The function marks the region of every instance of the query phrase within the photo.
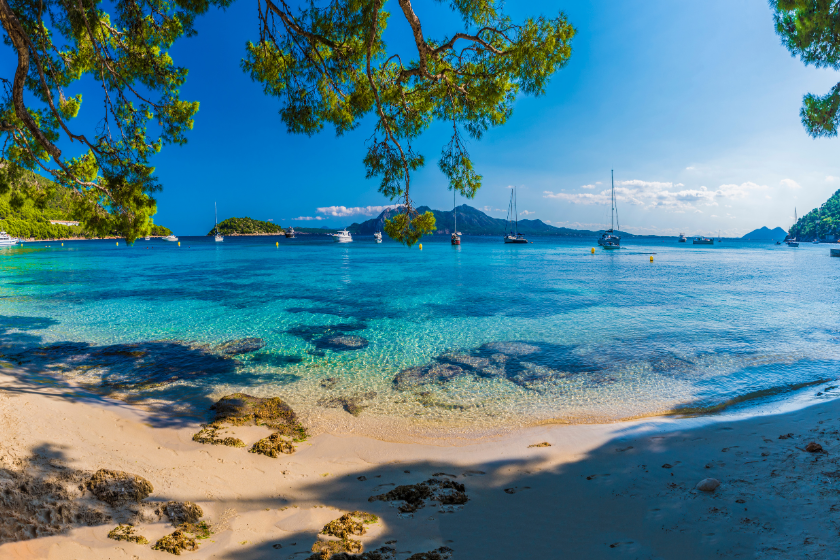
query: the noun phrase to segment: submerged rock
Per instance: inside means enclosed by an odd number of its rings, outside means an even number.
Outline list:
[[[313,341],[318,350],[347,351],[363,349],[369,345],[369,341],[361,336],[353,335],[335,334],[337,335],[328,335]]]
[[[374,398],[378,395],[376,392],[368,392],[346,397],[333,397],[322,399],[317,404],[327,408],[342,408],[351,415],[357,416],[367,407],[362,405],[363,402]]]
[[[132,525],[120,524],[108,533],[108,538],[119,541],[125,541],[143,545],[150,543],[147,539],[141,535],[135,533],[135,529]]]
[[[424,553],[415,553],[406,560],[448,560],[452,557],[453,549],[446,547],[437,548],[439,549]]]
[[[222,354],[229,355],[236,355],[250,353],[261,349],[265,346],[265,342],[262,338],[252,337],[250,338],[236,339],[225,342],[215,347],[216,351]]]
[[[331,377],[329,378],[325,378],[320,381],[320,387],[326,389],[332,389],[340,383],[340,379],[336,377]]]
[[[467,371],[463,368],[457,365],[441,363],[434,363],[424,366],[417,366],[405,369],[399,372],[394,379],[393,383],[396,389],[400,391],[431,383],[446,383],[460,376],[466,375]]]
[[[502,354],[508,356],[523,356],[540,352],[541,351],[540,347],[534,345],[521,342],[491,342],[481,346],[479,350],[486,352],[491,352],[497,354]]]
[[[86,483],[87,488],[99,499],[114,507],[131,502],[139,502],[149,496],[154,491],[151,483],[141,476],[120,471],[114,471],[100,468]]]
[[[715,491],[719,487],[721,483],[717,479],[711,478],[706,478],[701,481],[696,485],[696,489],[701,491],[710,493]]]
[[[805,450],[805,451],[813,453],[820,452],[824,451],[823,450],[822,446],[818,443],[814,442],[811,442],[806,445]]]

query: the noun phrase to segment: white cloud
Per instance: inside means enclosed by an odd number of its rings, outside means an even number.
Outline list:
[[[594,184],[599,185],[603,184],[601,183],[603,182],[597,182]]]
[[[825,181],[828,182],[834,182],[840,180],[840,177],[830,176],[826,176]]]
[[[301,217],[294,218],[293,221],[316,221],[325,220],[326,218],[319,216],[312,217],[308,216],[299,216]]]
[[[796,189],[801,189],[802,187],[798,183],[791,179],[783,179],[780,183],[780,184],[789,188]]]
[[[525,210],[523,211],[518,214],[522,215],[526,215],[525,216],[536,214],[536,212],[535,211],[531,211]]]
[[[765,189],[768,187],[749,182],[740,185],[730,184],[722,185],[715,190],[710,190],[704,186],[692,189],[687,188],[681,183],[643,181],[639,180],[616,181],[616,198],[621,202],[648,208],[664,208],[676,211],[692,210],[699,213],[698,205],[717,206],[720,199],[745,199],[752,191]],[[604,190],[599,193],[585,193],[569,194],[561,192],[544,191],[543,198],[556,198],[577,204],[592,205],[606,205],[610,203],[610,190]]]
[[[686,167],[687,172],[688,171],[693,171],[697,169],[693,166],[690,166]]]
[[[593,184],[587,184],[589,185],[584,185],[579,188],[583,189],[593,189],[597,186]]]
[[[396,208],[398,205],[391,205],[389,206],[376,206],[356,207],[334,206],[317,208],[317,212],[323,214],[335,217],[346,217],[358,215],[371,216],[377,215],[386,210]]]

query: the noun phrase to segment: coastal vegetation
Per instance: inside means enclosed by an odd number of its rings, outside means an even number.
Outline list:
[[[284,232],[283,228],[272,223],[253,219],[248,217],[240,218],[233,217],[225,220],[218,224],[218,230],[220,234],[232,236],[238,235],[281,234]],[[209,236],[215,234],[215,228],[210,230],[207,234]]]
[[[840,190],[838,190],[824,203],[819,207],[812,210],[798,219],[788,232],[790,236],[799,240],[808,241],[816,238],[823,239],[836,237],[840,232]]]
[[[408,0],[336,1],[320,6],[306,2],[297,7],[268,0],[257,9],[258,37],[247,45],[241,67],[269,95],[279,99],[281,119],[289,132],[311,135],[332,124],[339,135],[354,129],[372,115],[373,130],[363,159],[368,178],[377,177],[384,196],[402,201],[402,212],[387,221],[386,230],[393,238],[411,245],[436,228],[432,214],[418,214],[410,195],[411,174],[425,165],[425,157],[414,149],[414,141],[437,120],[452,131],[437,163],[452,189],[471,199],[483,182],[466,149],[465,137],[479,140],[489,128],[507,123],[518,94],[543,95],[552,75],[568,63],[576,30],[563,13],[514,21],[505,13],[502,0],[458,1],[446,4],[464,25],[439,32],[440,25],[425,26]],[[15,51],[14,75],[6,76],[0,104],[0,156],[9,162],[0,171],[0,192],[5,192],[26,170],[42,173],[72,195],[80,220],[94,228],[113,221],[129,242],[146,232],[157,207],[154,196],[162,187],[153,173],[152,157],[167,145],[185,145],[200,103],[179,97],[189,71],[176,63],[170,51],[177,40],[195,35],[195,18],[214,8],[227,8],[233,0],[171,3],[163,0],[69,3],[51,0],[36,3],[0,1],[0,19],[5,41]],[[385,5],[404,16],[400,30],[413,45],[414,56],[392,49],[383,38],[391,15]],[[74,94],[82,81],[93,79],[103,90],[90,89],[93,108],[103,107],[99,117],[75,120],[82,108],[82,94]],[[44,194],[37,183],[28,183],[23,195],[36,199]],[[78,141],[82,151],[64,152],[60,147]]]
[[[774,20],[777,33],[782,39],[782,43],[794,56],[798,56],[805,65],[812,65],[818,68],[830,68],[840,71],[840,35],[837,31],[839,17],[837,3],[823,0],[771,0],[770,4],[774,11]],[[840,82],[827,93],[822,95],[809,93],[804,96],[800,114],[803,124],[809,135],[815,138],[837,136],[840,119]]]
[[[6,192],[0,193],[0,230],[5,231],[14,237],[39,240],[44,239],[73,238],[91,238],[116,234],[116,231],[102,231],[102,228],[91,228],[82,222],[77,227],[50,223],[50,221],[76,221],[72,194],[65,189],[56,188],[54,183],[33,173],[27,173],[23,180],[39,184],[41,196],[36,198],[27,197],[19,182],[9,187]],[[148,235],[164,236],[172,233],[169,229],[149,222],[147,226]]]

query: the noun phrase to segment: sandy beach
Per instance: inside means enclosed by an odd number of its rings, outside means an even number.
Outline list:
[[[0,557],[64,559],[166,558],[170,553],[151,549],[157,540],[174,531],[172,521],[158,512],[169,501],[196,503],[212,533],[183,554],[195,558],[309,558],[324,526],[348,512],[363,511],[379,517],[354,539],[365,547],[362,558],[434,559],[525,558],[836,558],[840,553],[837,537],[840,406],[834,401],[791,412],[727,422],[692,419],[653,419],[615,424],[535,427],[471,444],[435,445],[392,443],[358,436],[323,433],[296,445],[295,453],[274,458],[223,445],[203,445],[192,440],[199,423],[159,418],[119,402],[94,397],[64,384],[6,369],[0,379],[0,488],[6,517],[2,524]],[[146,479],[154,489],[141,501],[112,507],[92,494],[88,481],[98,469],[126,472]],[[462,484],[467,503],[425,500],[412,510],[402,500],[368,500],[398,488],[432,480],[457,489]],[[119,522],[131,521],[150,544],[114,541],[107,535]],[[271,432],[265,427],[241,426],[231,432],[249,446]],[[706,478],[721,482],[713,492],[700,491],[695,486]],[[822,451],[806,451],[810,442],[819,443]]]

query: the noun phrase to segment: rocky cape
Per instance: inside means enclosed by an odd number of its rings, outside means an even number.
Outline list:
[[[479,210],[463,203],[453,211],[433,210],[426,206],[422,206],[417,209],[420,214],[429,211],[434,214],[436,222],[436,229],[435,234],[448,235],[454,231],[455,225],[455,212],[457,212],[457,227],[459,232],[468,235],[504,235],[508,220],[491,217]],[[524,235],[573,237],[584,238],[598,237],[604,231],[579,230],[552,226],[537,219],[520,219],[518,223],[518,231]],[[378,231],[384,231],[385,220],[391,218],[400,212],[400,208],[393,208],[382,212],[378,217],[359,223],[354,223],[346,228],[353,234],[370,235]],[[618,232],[623,237],[639,237],[626,232]]]

